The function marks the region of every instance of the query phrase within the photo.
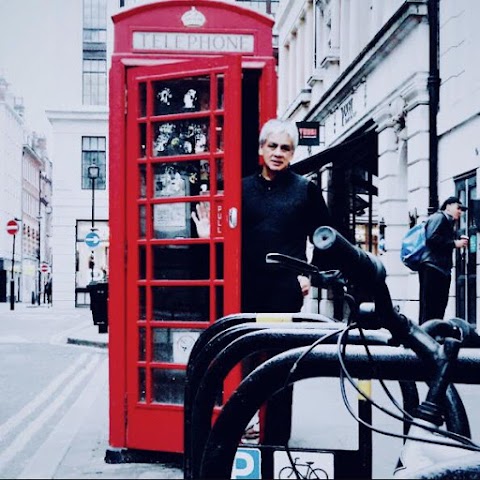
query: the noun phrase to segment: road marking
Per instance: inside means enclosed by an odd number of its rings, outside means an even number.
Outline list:
[[[68,401],[68,398],[77,386],[87,377],[91,376],[94,371],[98,368],[98,364],[105,360],[104,357],[95,356],[82,371],[78,371],[74,377],[62,389],[48,406],[14,438],[0,455],[0,471],[25,448],[34,436],[45,427],[45,425],[63,404]]]
[[[81,394],[47,439],[36,452],[26,467],[17,478],[26,479],[53,478],[58,466],[68,450],[81,425],[83,424],[85,416],[85,411],[91,411],[92,406],[108,377],[108,359],[104,359],[100,366],[96,369],[96,373],[83,390]]]
[[[30,402],[23,407],[17,414],[9,418],[4,424],[0,425],[0,444],[9,432],[17,427],[23,420],[34,412],[39,406],[52,397],[55,392],[65,381],[69,377],[77,371],[87,360],[87,354],[85,353],[80,356],[71,366],[56,377],[54,379],[43,391]]]

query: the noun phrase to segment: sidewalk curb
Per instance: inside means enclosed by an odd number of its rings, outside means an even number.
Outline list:
[[[105,340],[105,342],[93,340],[74,338],[69,337],[68,339],[67,337],[67,344],[71,344],[83,346],[90,346],[102,348],[108,348],[108,344]]]

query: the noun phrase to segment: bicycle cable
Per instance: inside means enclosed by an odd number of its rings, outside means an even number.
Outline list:
[[[403,414],[405,419],[406,418],[413,421],[414,417],[401,406],[394,397],[390,390],[387,386],[382,378],[381,379],[379,364],[373,358],[367,343],[363,328],[358,327],[360,337],[363,339],[363,343],[368,359],[372,366],[372,370],[377,373],[377,377],[382,389],[394,406]]]
[[[379,410],[393,418],[404,422],[404,418],[378,404],[365,394],[348,372],[345,363],[345,352],[347,343],[343,341],[347,331],[357,327],[357,325],[353,324],[340,334],[337,342],[339,363],[341,367],[340,376],[340,384],[343,402],[350,414],[357,422],[378,433],[397,438],[416,440],[421,442],[454,447],[475,451],[480,451],[480,446],[468,438],[458,434],[433,427],[429,427],[421,423],[409,420],[408,423],[419,427],[423,429],[460,442],[456,443],[411,436],[407,434],[397,434],[380,429],[358,417],[354,411],[347,397],[345,386],[345,377],[353,387],[366,401]]]

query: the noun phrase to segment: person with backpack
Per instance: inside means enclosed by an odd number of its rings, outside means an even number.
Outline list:
[[[451,277],[451,271],[453,264],[452,253],[455,248],[468,248],[469,240],[466,235],[456,239],[455,224],[467,209],[456,196],[451,196],[444,201],[439,211],[432,214],[427,220],[425,229],[426,247],[421,259],[419,268],[420,298],[419,325],[431,319],[443,319],[447,307]]]

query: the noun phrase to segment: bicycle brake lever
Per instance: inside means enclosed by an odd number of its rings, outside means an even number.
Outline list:
[[[342,274],[339,270],[328,270],[324,271],[320,271],[316,276],[312,277],[312,285],[321,288],[327,288],[333,286],[333,285],[344,286],[347,284],[346,280]]]

